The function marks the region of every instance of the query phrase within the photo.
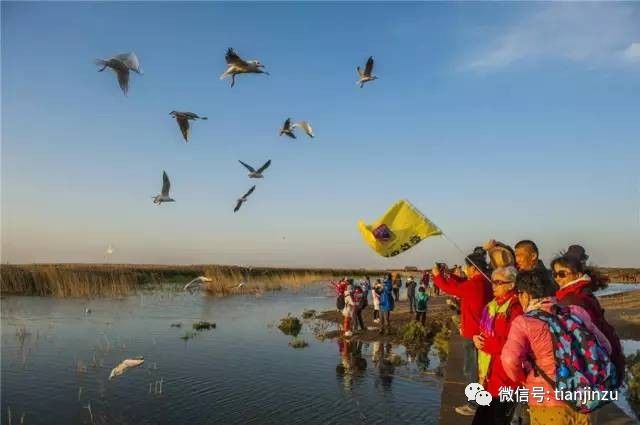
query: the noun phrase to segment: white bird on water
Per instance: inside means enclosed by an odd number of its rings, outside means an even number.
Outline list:
[[[262,173],[270,166],[271,162],[271,160],[269,160],[264,164],[257,170],[242,161],[238,160],[243,166],[249,170],[249,172],[248,176],[251,178],[262,178],[264,177]]]
[[[175,200],[170,197],[169,194],[171,184],[169,178],[163,169],[163,182],[161,194],[152,197],[153,199],[153,203],[159,205],[164,202],[175,202]]]
[[[199,119],[203,120],[207,120],[209,118],[202,116],[202,117],[194,113],[190,112],[181,112],[173,110],[170,114],[176,119],[184,139],[187,144],[190,131],[190,127],[189,120],[195,120]]]
[[[123,361],[112,370],[110,374],[109,379],[110,380],[115,377],[122,375],[127,369],[131,368],[136,367],[144,363],[144,357],[138,357],[131,359],[126,359]]]
[[[235,76],[239,74],[248,73],[264,74],[271,75],[263,69],[264,65],[258,60],[250,60],[246,61],[239,57],[233,48],[229,48],[224,56],[228,66],[224,73],[220,75],[220,80],[222,80],[229,76],[233,77],[230,86],[233,87],[235,83]]]
[[[212,280],[211,279],[204,276],[200,276],[196,278],[187,283],[184,287],[184,291],[189,291],[194,288],[199,288],[203,283],[212,282]]]
[[[370,56],[367,61],[363,72],[358,65],[357,70],[359,76],[359,80],[356,83],[362,88],[366,82],[372,81],[378,78],[377,76],[372,76],[372,72],[374,64],[373,56]]]
[[[248,200],[248,196],[255,190],[256,186],[255,185],[251,187],[247,193],[245,193],[242,197],[237,200],[237,203],[234,209],[234,212],[236,212],[241,208],[242,204]]]
[[[112,244],[109,244],[107,249],[106,252],[107,256],[111,256],[112,255],[114,251],[111,245]]]
[[[131,52],[131,53],[120,54],[108,59],[98,59],[95,61],[96,65],[103,67],[97,71],[102,72],[108,67],[112,69],[116,74],[118,79],[118,83],[125,96],[128,94],[130,70],[142,75],[140,63],[135,53]]]

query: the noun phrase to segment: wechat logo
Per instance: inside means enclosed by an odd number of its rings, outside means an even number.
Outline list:
[[[469,402],[470,401],[475,401],[478,405],[483,406],[489,406],[492,400],[492,396],[489,392],[485,391],[482,385],[478,383],[471,383],[466,386],[465,390],[465,394]]]

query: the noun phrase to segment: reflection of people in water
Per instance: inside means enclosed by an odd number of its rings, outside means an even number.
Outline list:
[[[360,341],[353,341],[345,339],[339,339],[338,344],[339,352],[341,356],[341,362],[336,367],[336,373],[338,377],[343,379],[345,389],[350,389],[355,378],[363,376],[367,366],[367,362],[362,356],[362,351],[363,343]]]
[[[384,344],[385,343],[375,342],[373,348],[373,357],[377,367],[378,375],[375,382],[375,386],[379,388],[380,384],[384,389],[389,389],[393,380],[393,375],[395,371],[395,367],[389,359],[392,347],[390,343]]]

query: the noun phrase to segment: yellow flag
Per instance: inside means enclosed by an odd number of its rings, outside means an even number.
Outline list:
[[[405,199],[397,202],[377,221],[369,226],[361,220],[357,224],[366,243],[375,251],[383,257],[393,257],[409,249],[428,237],[442,234],[441,230]]]

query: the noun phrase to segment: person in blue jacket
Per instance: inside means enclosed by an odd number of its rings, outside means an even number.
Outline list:
[[[386,329],[386,333],[388,334],[390,330],[390,313],[394,308],[394,298],[392,293],[393,287],[391,274],[388,274],[384,280],[382,288],[382,292],[380,296],[380,303],[381,323],[380,334],[384,334]]]

